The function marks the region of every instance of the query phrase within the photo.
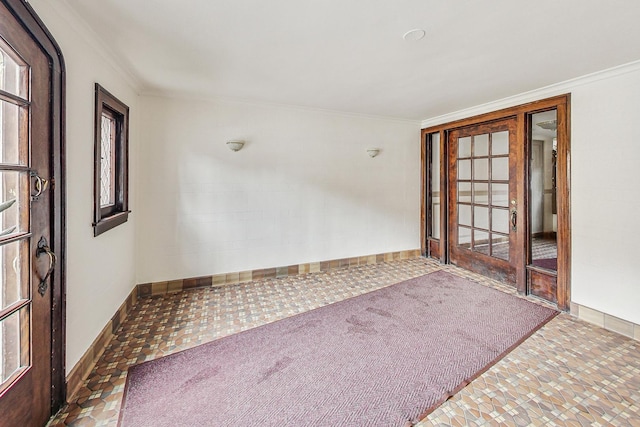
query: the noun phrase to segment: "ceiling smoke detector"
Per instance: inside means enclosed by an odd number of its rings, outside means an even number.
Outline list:
[[[426,33],[425,30],[419,29],[414,29],[407,32],[403,35],[403,39],[409,41],[416,41],[420,40],[425,37]]]

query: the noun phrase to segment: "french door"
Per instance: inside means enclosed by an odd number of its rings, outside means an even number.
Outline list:
[[[534,295],[557,304],[559,309],[568,310],[570,306],[571,250],[570,199],[570,95],[566,94],[422,129],[421,162],[422,166],[421,249],[424,254],[515,286],[519,293]]]
[[[449,190],[449,253],[450,263],[512,284],[516,283],[517,266],[524,263],[518,240],[518,207],[521,203],[518,197],[517,182],[524,177],[524,167],[517,143],[517,122],[515,117],[456,129],[449,132],[449,165],[448,170]]]
[[[4,2],[0,4],[0,275],[0,424],[10,426],[43,426],[51,415],[52,403],[52,316],[53,310],[52,287],[56,257],[50,248],[53,237],[51,222],[53,209],[51,156],[52,120],[50,96],[52,78],[49,59],[14,14],[16,10]]]

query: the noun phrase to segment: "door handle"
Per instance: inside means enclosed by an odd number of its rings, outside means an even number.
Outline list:
[[[517,211],[514,207],[511,212],[511,218],[512,230],[515,231],[517,230]]]
[[[37,245],[36,254],[36,258],[39,258],[41,254],[46,254],[49,258],[49,267],[47,272],[45,276],[41,280],[38,286],[38,291],[43,297],[48,287],[47,282],[55,268],[57,260],[55,253],[51,250],[45,237],[42,236]]]
[[[48,189],[49,180],[40,177],[36,171],[31,171],[30,176],[35,179],[35,194],[31,195],[31,201],[37,201],[42,193]]]

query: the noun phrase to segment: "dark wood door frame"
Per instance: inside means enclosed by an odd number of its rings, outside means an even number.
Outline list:
[[[52,397],[51,408],[53,414],[64,404],[66,396],[65,365],[65,307],[66,299],[65,286],[66,238],[64,230],[65,220],[65,137],[64,121],[65,101],[65,67],[61,49],[29,3],[23,0],[2,0],[3,3],[21,24],[25,30],[38,45],[49,59],[51,73],[50,90],[51,98],[50,102],[51,150],[51,168],[53,172],[50,192],[53,198],[53,211],[51,215],[51,249],[57,254],[58,260],[55,272],[52,276],[51,288],[52,294],[52,347],[51,351],[52,363]]]
[[[428,225],[432,224],[432,220],[434,216],[431,206],[427,202],[430,198],[432,193],[431,176],[425,172],[432,170],[432,155],[429,135],[437,133],[440,139],[439,162],[442,168],[448,161],[448,145],[445,140],[448,138],[448,131],[442,130],[437,130],[439,131],[427,133],[423,131],[422,135],[421,152],[422,165],[421,188],[422,201],[420,229],[422,246],[421,252],[423,256],[439,259],[443,263],[448,263],[448,248],[444,245],[440,245],[440,241],[447,241],[448,231],[447,221],[448,213],[446,192],[448,191],[448,175],[441,170],[440,183],[439,190],[441,199],[440,208],[440,222],[439,231],[440,239],[431,238],[429,235],[429,229]]]
[[[436,252],[441,262],[448,263],[446,225],[449,221],[447,207],[448,207],[446,174],[448,133],[455,129],[514,116],[517,116],[517,139],[522,142],[522,152],[517,154],[525,157],[528,147],[528,115],[553,109],[557,109],[557,134],[558,146],[557,169],[557,209],[558,221],[557,232],[558,246],[557,293],[558,309],[568,311],[571,298],[571,267],[570,262],[571,250],[570,202],[570,94],[565,94],[504,109],[423,129],[421,135],[421,246],[423,254]],[[428,225],[427,204],[429,200],[429,180],[428,161],[430,157],[427,136],[439,131],[441,144],[441,240],[433,240],[427,236]],[[518,209],[518,218],[528,218],[529,209],[528,205],[529,171],[526,167],[524,179],[517,186],[518,198],[525,201]],[[527,276],[526,265],[517,265],[516,278],[517,290],[523,294],[527,292]],[[518,228],[518,241],[527,242],[528,224]],[[431,250],[434,246],[436,251]]]

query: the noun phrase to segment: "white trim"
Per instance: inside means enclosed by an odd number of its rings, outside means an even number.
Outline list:
[[[137,94],[141,91],[143,87],[142,81],[129,69],[123,67],[118,59],[118,55],[114,51],[111,46],[104,42],[96,32],[72,6],[65,0],[59,0],[55,1],[47,0],[42,0],[47,3],[54,3],[47,6],[52,9],[75,31],[80,35],[84,36],[85,40],[104,61],[112,67],[131,87]],[[34,8],[37,13],[37,3]]]
[[[420,120],[403,118],[391,116],[383,116],[338,110],[327,109],[314,107],[254,100],[246,98],[234,97],[225,97],[213,95],[209,95],[205,93],[195,94],[189,92],[156,90],[145,90],[138,94],[142,97],[208,102],[222,104],[227,104],[246,105],[267,108],[272,108],[315,113],[343,117],[385,121],[401,123],[410,123],[420,127]]]
[[[569,93],[575,88],[583,85],[633,72],[640,70],[640,61],[635,61],[630,63],[625,64],[554,84],[527,92],[472,107],[423,120],[421,123],[421,128],[426,128],[499,110],[563,94]]]

